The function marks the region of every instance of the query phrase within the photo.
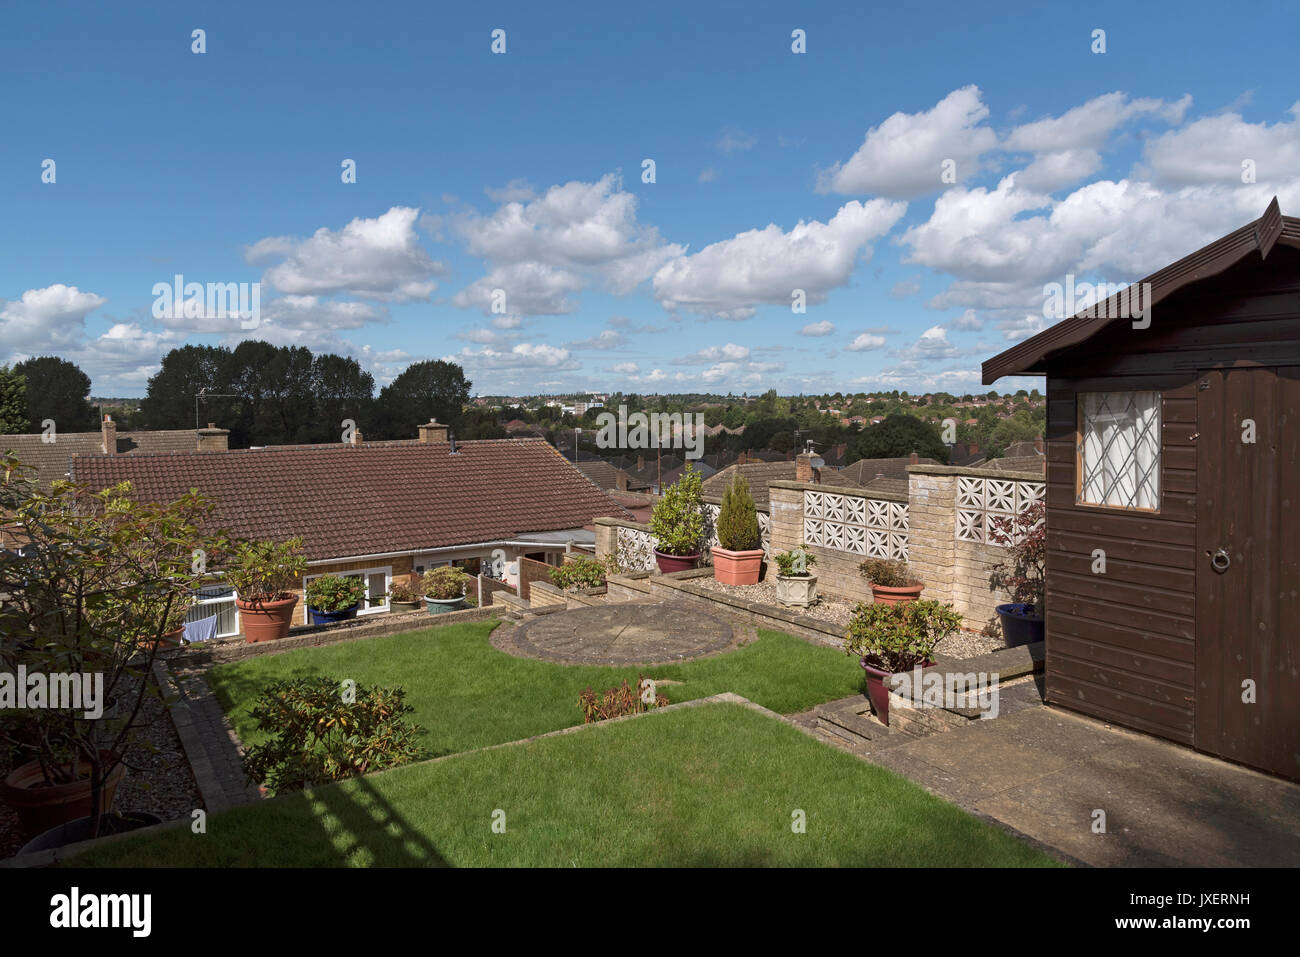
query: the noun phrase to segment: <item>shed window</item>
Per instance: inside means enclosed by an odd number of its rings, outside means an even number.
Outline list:
[[[1080,474],[1078,499],[1080,503],[1123,508],[1156,510],[1159,506],[1160,435],[1160,393],[1152,391],[1081,393]]]

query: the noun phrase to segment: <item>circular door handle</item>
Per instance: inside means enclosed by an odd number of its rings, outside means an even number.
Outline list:
[[[1221,574],[1227,571],[1230,565],[1230,557],[1227,551],[1223,548],[1219,548],[1214,553],[1211,559],[1211,565],[1214,571]]]

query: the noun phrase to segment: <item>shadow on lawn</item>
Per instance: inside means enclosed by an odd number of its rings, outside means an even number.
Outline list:
[[[319,788],[297,795],[308,804],[316,821],[322,825],[322,840],[332,846],[340,867],[352,864],[350,857],[363,849],[370,854],[369,865],[387,867],[451,867],[449,863],[428,839],[408,823],[396,807],[386,800],[366,777],[349,778],[344,784]],[[323,820],[327,816],[334,819],[334,833],[325,830]]]

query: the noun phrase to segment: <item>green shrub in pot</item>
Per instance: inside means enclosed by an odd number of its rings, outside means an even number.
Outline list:
[[[673,571],[694,567],[703,544],[705,523],[703,513],[702,480],[700,473],[688,463],[678,481],[669,486],[653,508],[650,529],[656,540],[656,558],[662,571]]]
[[[562,565],[551,569],[550,574],[551,583],[565,591],[575,592],[585,588],[597,588],[606,584],[606,564],[594,558],[585,556],[577,556],[567,561]]]
[[[426,572],[422,579],[423,594],[425,598],[437,601],[444,601],[463,598],[470,576],[457,566],[443,566]]]
[[[916,600],[898,603],[860,603],[850,621],[845,640],[846,653],[858,658],[866,674],[867,694],[874,712],[883,723],[889,725],[889,693],[883,682],[892,675],[929,665],[938,644],[961,628],[962,618],[951,605],[932,600]]]
[[[362,579],[356,576],[340,576],[327,574],[314,579],[308,584],[305,595],[309,608],[326,613],[338,613],[359,605],[366,595],[366,587]]]

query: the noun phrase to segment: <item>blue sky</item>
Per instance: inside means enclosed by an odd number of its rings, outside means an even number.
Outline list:
[[[96,395],[140,395],[168,348],[254,337],[354,355],[382,384],[419,358],[455,358],[480,392],[977,390],[979,362],[1043,327],[1043,284],[1067,278],[1130,282],[1259,215],[1275,193],[1289,215],[1300,207],[1300,91],[1292,50],[1300,19],[1294,5],[1255,5],[1248,16],[1209,4],[972,5],[594,4],[444,4],[8,3],[1,14],[0,363],[38,354],[64,355],[89,372]],[[154,318],[154,286],[180,273],[190,282],[261,282],[261,326],[208,317]],[[794,29],[806,31],[806,54],[791,52]],[[205,30],[206,53],[192,53],[192,30]],[[341,182],[343,160],[356,161],[356,183]],[[496,28],[505,30],[506,53],[490,52]],[[805,290],[806,312],[791,310],[793,290]],[[655,160],[655,183],[642,182],[644,159]],[[42,182],[43,160],[55,160],[55,182]],[[1105,53],[1091,52],[1097,29],[1105,29]]]

